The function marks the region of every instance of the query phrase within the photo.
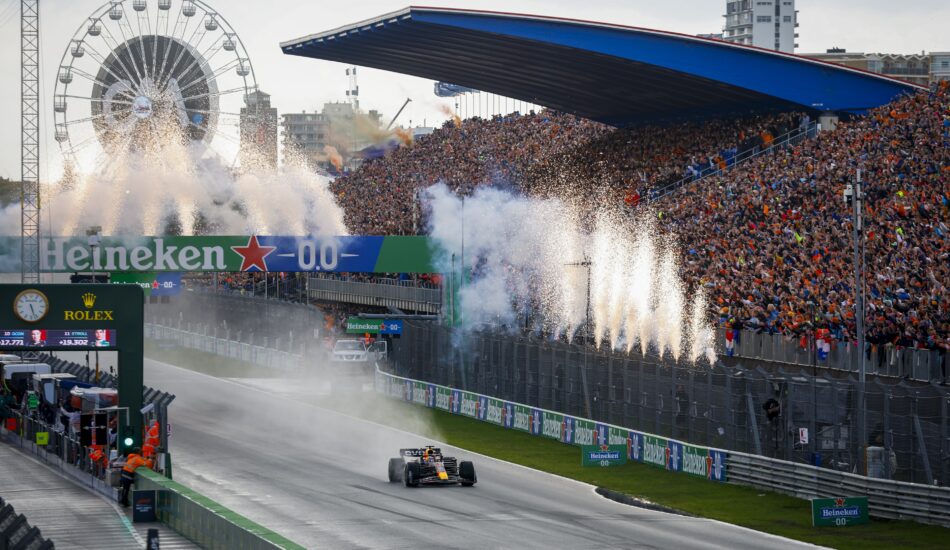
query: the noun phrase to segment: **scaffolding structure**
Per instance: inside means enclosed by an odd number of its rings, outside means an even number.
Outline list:
[[[26,283],[40,283],[40,209],[39,156],[40,152],[39,139],[40,135],[39,74],[39,0],[21,0],[21,200],[21,282]]]

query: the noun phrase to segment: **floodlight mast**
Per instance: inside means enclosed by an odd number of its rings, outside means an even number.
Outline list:
[[[40,283],[40,239],[39,144],[39,70],[39,0],[21,0],[21,283]]]

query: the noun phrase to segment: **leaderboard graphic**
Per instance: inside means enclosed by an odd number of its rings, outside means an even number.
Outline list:
[[[114,348],[117,344],[117,331],[113,329],[75,329],[63,330],[41,329],[30,329],[4,330],[0,329],[0,348],[74,348],[79,349]]]

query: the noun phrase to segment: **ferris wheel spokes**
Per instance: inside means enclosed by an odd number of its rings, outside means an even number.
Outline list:
[[[208,151],[235,162],[240,144],[240,114],[250,93],[257,88],[246,50],[238,35],[223,17],[203,0],[109,0],[81,23],[63,56],[58,73],[53,108],[57,141],[67,159],[71,161],[81,154],[83,165],[95,158],[99,169],[104,168],[103,157],[114,160],[134,152],[159,153],[169,144],[168,131],[179,132],[192,153]]]

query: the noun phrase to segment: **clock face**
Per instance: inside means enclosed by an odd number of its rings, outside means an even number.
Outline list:
[[[44,294],[37,290],[25,290],[16,297],[14,304],[14,310],[17,316],[24,321],[29,322],[36,322],[43,318],[47,313],[49,308],[48,300]]]

